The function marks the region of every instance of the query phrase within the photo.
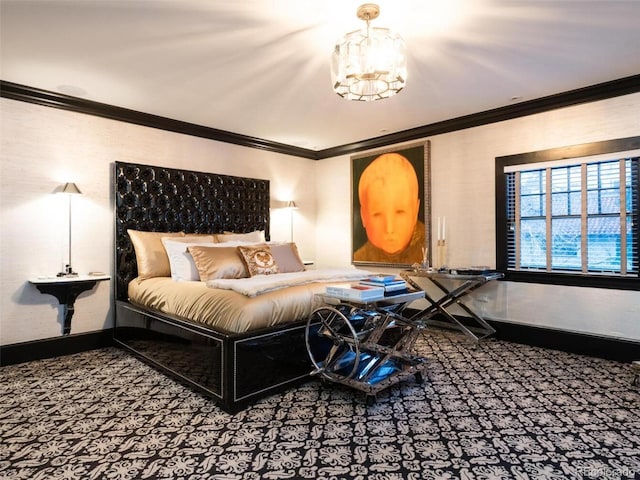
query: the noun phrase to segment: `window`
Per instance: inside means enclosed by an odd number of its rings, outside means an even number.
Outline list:
[[[503,191],[496,191],[497,221],[497,266],[512,280],[636,289],[640,288],[639,277],[640,149],[605,153],[601,151],[619,147],[620,141],[627,145],[630,139],[599,143],[580,149],[586,152],[579,158],[569,158],[562,149],[496,158],[496,187]],[[640,140],[634,136],[635,145]]]

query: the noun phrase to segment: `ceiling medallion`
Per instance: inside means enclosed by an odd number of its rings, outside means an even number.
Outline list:
[[[335,46],[332,58],[331,69],[333,88],[336,93],[347,100],[370,101],[391,97],[401,91],[405,87],[407,73],[406,68],[406,62],[405,43],[401,36],[387,28],[371,27],[370,22],[378,17],[380,12],[379,5],[368,3],[360,6],[357,11],[358,18],[366,22],[366,29],[349,32],[341,38]]]

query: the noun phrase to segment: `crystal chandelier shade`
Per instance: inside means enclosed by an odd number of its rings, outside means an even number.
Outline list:
[[[379,13],[378,5],[371,4],[364,4],[358,10],[358,17],[366,22],[366,29],[354,31],[346,34],[343,38],[339,40],[334,49],[331,66],[332,81],[334,90],[337,94],[348,100],[371,101],[393,96],[404,88],[407,76],[406,63],[405,43],[401,36],[386,28],[380,28],[370,27],[369,21],[377,17]]]

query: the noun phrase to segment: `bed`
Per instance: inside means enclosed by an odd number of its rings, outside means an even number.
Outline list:
[[[313,308],[314,294],[323,290],[325,284],[302,279],[287,286],[263,293],[252,281],[260,278],[245,279],[253,292],[236,291],[224,284],[239,282],[209,278],[207,283],[190,278],[175,278],[174,263],[168,273],[164,265],[157,273],[156,248],[161,238],[166,252],[184,237],[190,237],[188,250],[193,253],[192,260],[208,248],[208,254],[220,255],[222,250],[240,247],[251,251],[255,243],[230,240],[260,233],[266,243],[269,239],[269,181],[145,165],[117,162],[114,167],[116,314],[114,336],[116,343],[163,371],[211,397],[226,411],[235,412],[262,397],[287,388],[306,379],[312,369],[303,339],[306,322]],[[221,245],[200,246],[193,236],[224,238],[225,248],[215,249]],[[154,247],[144,259],[140,254],[140,238],[152,239]],[[258,276],[276,278],[288,283],[287,275],[303,277],[311,272]],[[223,304],[223,308],[208,310],[215,302]],[[351,274],[355,279],[359,274],[355,269]],[[338,272],[328,272],[328,279]]]

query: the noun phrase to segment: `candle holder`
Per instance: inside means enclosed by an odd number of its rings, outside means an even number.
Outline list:
[[[447,252],[447,245],[445,239],[441,239],[437,241],[437,261],[439,269],[443,269],[446,268]]]
[[[430,269],[429,268],[428,251],[428,247],[422,247],[422,256],[421,269],[426,270]]]
[[[447,256],[446,247],[446,217],[437,217],[437,247],[436,258],[437,268],[440,270],[445,270],[446,268]]]

